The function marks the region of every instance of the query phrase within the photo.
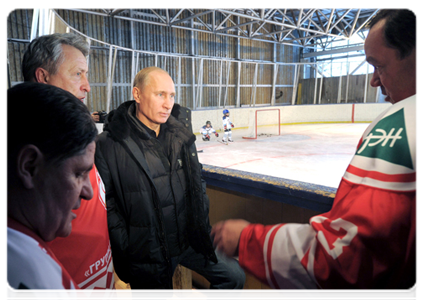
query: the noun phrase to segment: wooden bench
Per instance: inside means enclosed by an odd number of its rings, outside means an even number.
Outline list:
[[[185,266],[178,265],[174,273],[173,278],[173,289],[192,289],[192,272],[190,269],[183,267]]]
[[[173,280],[173,289],[192,289],[192,271],[180,265],[178,265],[175,270],[172,280]],[[119,279],[115,271],[114,275],[115,277],[115,288],[118,289],[130,289],[130,284],[126,283]]]

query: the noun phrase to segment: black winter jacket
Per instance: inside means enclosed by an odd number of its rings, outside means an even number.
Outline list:
[[[169,158],[172,184],[161,183],[156,173],[163,169],[163,164],[156,164],[158,155],[154,147],[154,140],[131,116],[135,115],[135,101],[127,101],[109,114],[102,134],[99,135],[96,144],[95,164],[105,184],[109,231],[115,270],[120,279],[126,282],[134,282],[148,289],[159,288],[172,288],[172,276],[170,252],[161,202],[158,198],[158,193],[163,194],[163,189],[168,189],[166,193],[185,194],[185,201],[175,204],[174,210],[177,214],[177,222],[187,232],[179,232],[196,252],[201,253],[209,260],[217,262],[210,236],[210,226],[208,216],[209,200],[205,192],[206,185],[201,176],[201,165],[198,160],[195,144],[195,136],[189,128],[191,124],[189,110],[176,104],[166,124],[167,129],[170,133],[168,141],[171,151]]]

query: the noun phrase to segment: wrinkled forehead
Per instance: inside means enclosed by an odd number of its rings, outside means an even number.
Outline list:
[[[68,45],[62,45],[62,54],[63,54],[60,62],[59,69],[62,67],[67,68],[72,68],[87,72],[88,72],[88,64],[87,59],[82,52],[78,49],[72,46]]]

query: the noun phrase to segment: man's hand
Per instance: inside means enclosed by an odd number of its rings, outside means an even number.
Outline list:
[[[244,220],[239,219],[237,220],[228,220],[219,222],[213,226],[211,233],[212,237],[214,237],[214,245],[217,249],[225,254],[230,257],[238,255],[238,249],[240,237],[241,233],[244,228],[250,224],[250,223]]]
[[[91,115],[94,121],[95,122],[99,122],[100,118],[99,113],[97,112],[93,112]]]

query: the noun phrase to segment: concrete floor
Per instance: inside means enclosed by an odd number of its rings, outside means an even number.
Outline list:
[[[201,163],[224,168],[228,168],[282,178],[301,181],[315,184],[337,188],[342,177],[355,152],[360,138],[369,123],[338,123],[330,124],[282,125],[280,135],[268,135],[272,133],[277,134],[277,127],[263,129],[259,129],[259,135],[257,139],[245,139],[241,137],[247,133],[247,129],[232,130],[233,142],[227,145],[217,142],[222,139],[223,133],[219,131],[219,137],[212,136],[210,141],[203,141],[201,135],[197,135],[196,147],[199,152],[199,159]],[[268,133],[260,136],[260,130]]]

